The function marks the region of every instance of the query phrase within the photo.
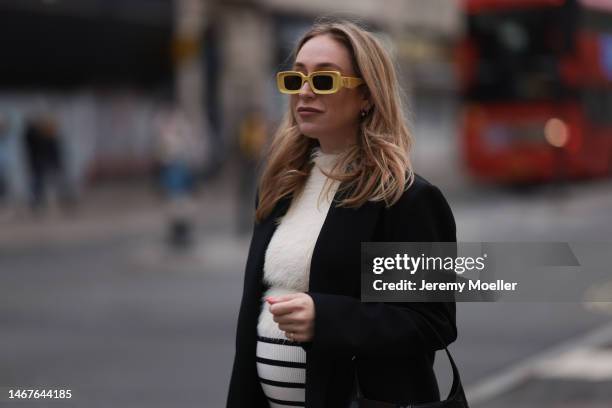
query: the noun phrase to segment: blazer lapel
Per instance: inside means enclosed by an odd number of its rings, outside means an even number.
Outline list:
[[[336,207],[343,198],[338,190],[334,198],[318,236],[313,251],[309,274],[309,291],[350,295],[360,297],[360,289],[352,285],[352,292],[348,293],[337,292],[341,288],[347,288],[347,283],[360,283],[360,260],[361,242],[367,242],[372,241],[382,202],[367,202],[358,208]]]
[[[343,199],[339,191],[335,196],[317,239],[313,252],[311,260],[309,282],[309,292],[318,292],[360,297],[360,258],[361,242],[372,241],[381,203],[368,202],[358,208],[335,207],[337,203]],[[306,401],[308,407],[325,407],[330,378],[335,369],[336,360],[332,356],[324,355],[317,355],[308,351],[306,363]],[[342,390],[333,390],[333,394]]]
[[[244,287],[258,288],[258,299],[260,299],[264,289],[263,278],[263,270],[265,258],[265,254],[270,241],[277,227],[277,220],[281,217],[285,215],[289,207],[291,201],[291,197],[286,197],[278,201],[273,210],[268,217],[260,223],[255,225],[254,232],[254,236],[252,242],[254,246],[250,249],[250,253],[248,259],[252,261],[252,265],[247,265],[246,270],[250,271],[251,280],[249,285]]]

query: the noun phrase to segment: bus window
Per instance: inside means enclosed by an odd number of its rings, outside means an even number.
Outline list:
[[[477,100],[546,100],[561,98],[567,93],[563,86],[558,66],[560,57],[573,48],[571,24],[567,24],[567,9],[549,7],[538,10],[530,9],[526,10],[518,9],[485,12],[468,16],[468,36],[475,46],[478,55],[472,85],[468,92],[467,98]]]

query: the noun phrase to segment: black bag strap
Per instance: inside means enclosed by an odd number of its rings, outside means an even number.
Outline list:
[[[460,390],[462,391],[462,386],[459,371],[453,358],[444,341],[439,333],[428,320],[424,316],[417,314],[418,316],[422,317],[422,321],[426,323],[427,325],[435,335],[444,349],[450,362],[452,368],[453,374],[453,380],[452,385],[446,400],[456,399]]]
[[[426,323],[435,335],[439,341],[441,346],[445,351],[447,355],[451,365],[453,374],[453,380],[452,385],[446,400],[456,400],[458,399],[465,400],[465,398],[461,381],[459,371],[452,356],[450,352],[446,346],[442,338],[438,332],[425,317],[418,314],[415,315],[422,317],[422,321]],[[357,396],[358,398],[362,398],[363,396],[360,389],[357,375],[357,371],[355,368],[355,380]]]

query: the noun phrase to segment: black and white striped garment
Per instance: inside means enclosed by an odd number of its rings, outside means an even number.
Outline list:
[[[256,360],[257,370],[262,389],[269,401],[271,408],[304,407],[305,395],[306,353],[299,343],[285,339],[257,336]]]

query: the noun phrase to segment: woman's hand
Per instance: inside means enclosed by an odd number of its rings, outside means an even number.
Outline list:
[[[307,342],[312,340],[314,333],[314,327],[315,309],[313,300],[307,293],[296,293],[279,296],[269,296],[264,299],[270,304],[269,309],[273,316],[273,320],[278,324],[280,330],[284,331],[288,339],[299,342]]]

